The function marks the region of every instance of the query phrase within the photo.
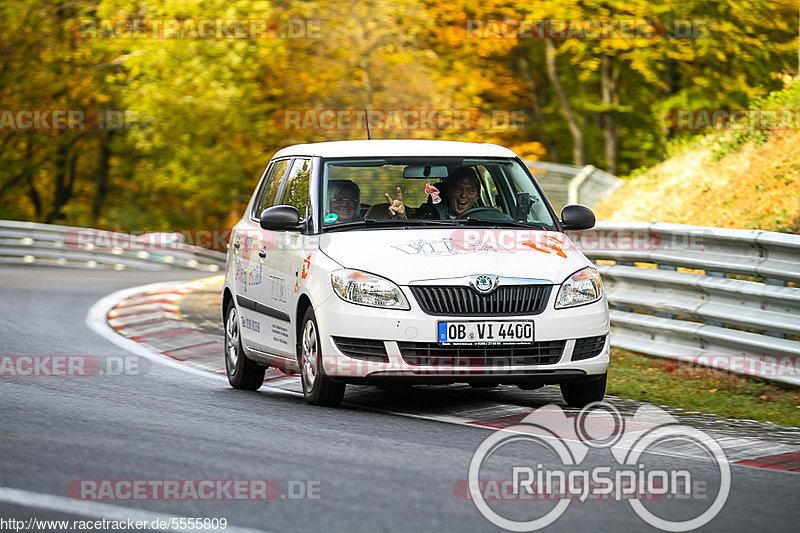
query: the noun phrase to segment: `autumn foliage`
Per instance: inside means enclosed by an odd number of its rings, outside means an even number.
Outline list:
[[[501,143],[528,157],[565,163],[592,164],[621,175],[664,159],[670,139],[698,134],[673,128],[665,118],[673,110],[746,107],[751,99],[782,88],[782,75],[797,68],[797,13],[795,0],[685,2],[528,0],[443,2],[431,0],[312,1],[178,0],[3,0],[0,11],[0,218],[137,230],[231,227],[270,156],[279,148],[293,143],[366,137],[366,129],[354,125],[363,110],[384,113],[371,132],[374,137],[432,138]],[[72,111],[72,127],[53,127],[53,112]],[[286,116],[324,118],[329,125],[286,121]]]

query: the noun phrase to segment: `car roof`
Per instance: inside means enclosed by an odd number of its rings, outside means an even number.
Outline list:
[[[516,157],[515,153],[509,149],[495,144],[432,140],[396,140],[379,139],[377,140],[358,140],[325,142],[293,145],[279,150],[274,157],[301,156],[314,156],[326,158],[343,157],[392,157],[405,156],[412,157],[416,156],[455,157]]]

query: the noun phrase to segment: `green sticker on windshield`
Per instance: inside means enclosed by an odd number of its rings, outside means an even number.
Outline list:
[[[324,218],[324,222],[327,223],[333,223],[337,221],[339,217],[336,213],[328,213]]]

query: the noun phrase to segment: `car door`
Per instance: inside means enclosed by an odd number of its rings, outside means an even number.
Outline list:
[[[275,245],[265,252],[263,276],[265,281],[259,290],[260,300],[269,316],[266,320],[268,327],[261,332],[261,341],[269,353],[288,356],[293,360],[295,356],[295,333],[292,327],[297,318],[293,316],[297,303],[297,293],[294,289],[299,277],[307,275],[307,266],[310,259],[303,251],[303,232],[299,229],[274,232]],[[281,191],[279,205],[289,205],[298,209],[302,222],[309,214],[309,189],[312,166],[310,158],[295,158]]]
[[[265,249],[270,246],[270,235],[260,228],[258,217],[263,210],[274,205],[281,185],[290,167],[290,158],[271,162],[264,175],[251,211],[247,213],[235,228],[232,235],[234,266],[234,288],[241,319],[240,335],[245,347],[265,350],[260,338],[263,325],[263,318],[256,304],[259,298],[259,293],[264,284],[263,266]]]

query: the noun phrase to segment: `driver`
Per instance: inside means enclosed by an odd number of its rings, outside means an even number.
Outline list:
[[[434,206],[438,213],[440,219],[453,219],[474,207],[480,195],[480,181],[474,170],[470,167],[462,167],[453,172],[445,183],[444,192],[446,201],[438,204]]]
[[[479,178],[472,167],[461,167],[453,172],[443,186],[442,192],[446,200],[432,206],[440,220],[453,219],[474,207],[480,195],[481,187]],[[387,193],[386,196],[389,201],[389,212],[392,218],[405,218],[406,212],[406,207],[403,203],[402,194],[398,186],[396,199],[392,199]]]

